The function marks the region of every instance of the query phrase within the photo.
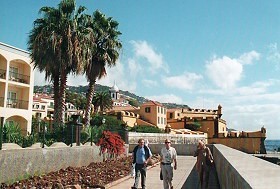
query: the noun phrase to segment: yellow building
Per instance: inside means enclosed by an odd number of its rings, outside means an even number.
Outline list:
[[[192,108],[184,109],[168,109],[167,112],[167,123],[171,125],[172,129],[189,129],[193,130],[195,129],[195,125],[199,125],[200,126],[199,131],[204,132],[208,134],[208,138],[215,138],[221,136],[225,136],[227,135],[226,126],[226,121],[221,118],[222,114],[222,109],[221,105],[219,105],[217,110],[207,109],[190,109]]]
[[[216,110],[204,109],[167,109],[167,122],[171,127],[173,129],[185,129],[196,130],[209,134],[207,139],[209,144],[214,143],[223,144],[230,147],[249,153],[266,153],[264,146],[264,141],[266,137],[266,130],[267,129],[263,128],[259,131],[246,131],[248,132],[240,131],[233,131],[227,132],[227,126],[226,121],[221,118],[222,114],[222,108],[220,104]]]
[[[158,127],[162,129],[165,129],[167,122],[166,118],[167,110],[161,103],[153,101],[149,101],[144,103],[140,106],[140,119]]]
[[[34,79],[33,68],[31,64],[31,60],[28,52],[11,46],[0,42],[0,117],[4,117],[4,123],[9,124],[18,124],[22,130],[23,135],[28,133],[26,132],[31,132],[32,116],[32,99],[33,93]]]

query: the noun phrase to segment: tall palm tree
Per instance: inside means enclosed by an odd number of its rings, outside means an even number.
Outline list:
[[[98,113],[99,108],[102,114],[105,110],[110,109],[112,108],[113,104],[112,98],[111,97],[109,93],[104,91],[100,92],[96,92],[93,97],[92,102],[92,103],[94,106],[94,112],[97,113]]]
[[[94,93],[94,87],[97,79],[100,79],[106,75],[106,66],[110,67],[115,65],[117,60],[119,56],[119,50],[121,49],[122,45],[118,37],[122,34],[118,29],[118,22],[113,20],[111,17],[108,18],[98,10],[94,12],[92,18],[92,22],[90,25],[94,34],[95,44],[94,48],[92,50],[92,58],[90,63],[85,66],[84,71],[86,75],[87,79],[89,83],[89,88],[87,98],[87,104],[85,112],[84,123],[88,127],[90,119],[91,105]]]
[[[45,79],[49,79],[53,83],[54,91],[55,113],[55,123],[64,123],[65,99],[65,92],[67,80],[67,75],[72,72],[77,73],[81,72],[82,65],[91,60],[90,45],[93,41],[90,29],[86,27],[89,16],[84,14],[85,7],[81,6],[78,9],[75,13],[76,5],[75,0],[63,0],[59,3],[58,8],[48,7],[43,7],[39,10],[42,14],[42,18],[39,18],[34,21],[34,26],[29,35],[28,48],[31,53],[32,62],[34,63],[34,68],[38,68],[40,72],[45,71]]]

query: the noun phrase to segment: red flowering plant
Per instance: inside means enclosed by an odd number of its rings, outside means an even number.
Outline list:
[[[121,138],[119,134],[113,133],[109,131],[104,131],[103,130],[102,135],[97,144],[97,146],[100,146],[100,156],[101,154],[105,155],[106,152],[110,158],[113,158],[122,155],[120,154],[124,154],[125,150],[124,145],[125,143]],[[105,160],[105,157],[104,158]]]

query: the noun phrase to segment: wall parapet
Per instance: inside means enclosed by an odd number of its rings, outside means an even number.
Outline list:
[[[19,179],[25,179],[31,176],[44,174],[66,168],[70,166],[75,167],[87,166],[92,162],[102,162],[104,157],[99,155],[100,150],[98,146],[94,145],[92,146],[62,147],[59,144],[57,147],[41,148],[28,148],[4,150],[0,150],[0,173],[0,183],[10,183],[14,182]],[[126,153],[128,147],[126,145]]]
[[[213,154],[220,185],[221,189],[235,189],[237,188],[248,189],[255,188],[253,189],[274,188],[279,188],[280,172],[280,166],[274,164],[245,153],[223,145],[221,144],[213,144]]]
[[[149,143],[158,144],[163,144],[166,138],[170,139],[173,144],[197,144],[199,140],[205,140],[207,143],[207,134],[178,134],[158,133],[142,133],[132,132],[128,132],[128,138],[129,144],[137,144],[139,139],[142,138],[149,141]]]

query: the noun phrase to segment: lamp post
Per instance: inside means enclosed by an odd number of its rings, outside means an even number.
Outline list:
[[[90,134],[91,146],[93,145],[93,126],[91,124]]]
[[[80,115],[72,115],[73,122],[76,126],[76,146],[80,146],[80,129],[82,125],[83,124],[79,122]],[[72,137],[73,139],[73,135],[72,133]],[[73,132],[73,129],[72,130]]]

